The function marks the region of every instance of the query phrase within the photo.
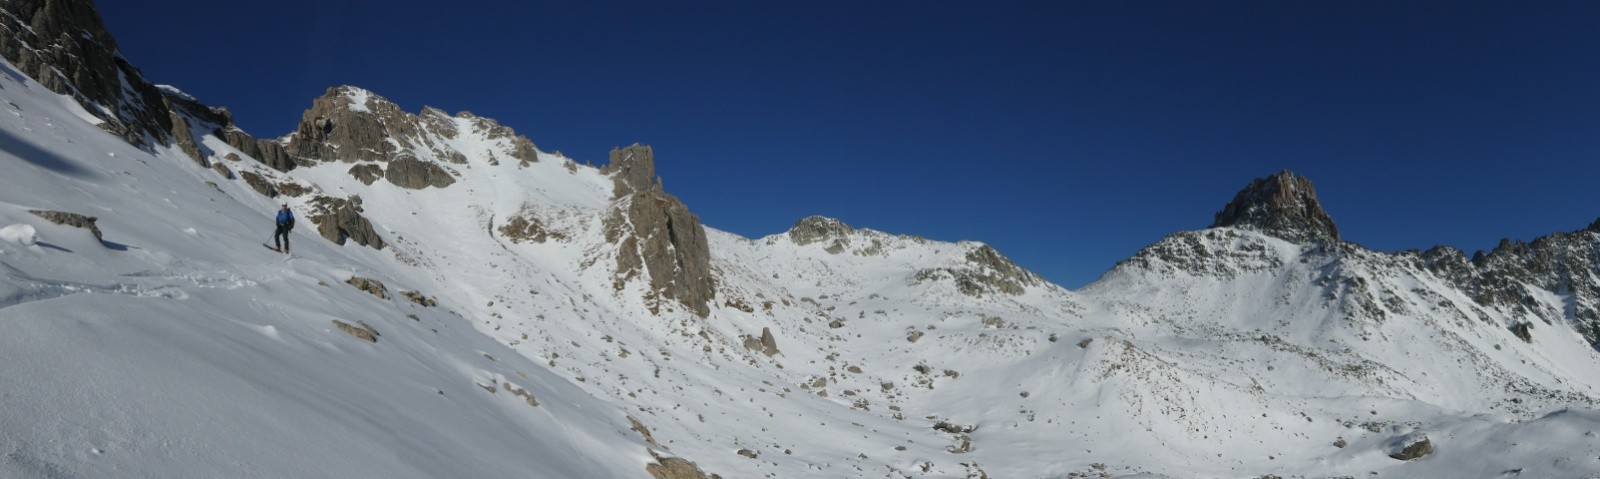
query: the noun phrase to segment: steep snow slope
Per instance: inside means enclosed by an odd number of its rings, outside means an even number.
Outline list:
[[[0,147],[0,224],[8,232],[0,246],[0,378],[5,413],[0,418],[0,475],[12,477],[638,477],[650,458],[621,411],[471,328],[451,309],[459,307],[447,296],[438,307],[420,307],[401,298],[380,299],[345,284],[352,275],[383,277],[393,293],[427,284],[428,278],[371,259],[370,251],[335,247],[297,231],[296,256],[286,257],[256,246],[270,234],[267,214],[275,205],[238,182],[223,181],[175,149],[141,151],[94,126],[76,103],[47,90],[0,63]],[[97,216],[103,242],[84,229],[52,224],[28,210],[59,210]],[[333,322],[370,325],[379,335],[372,344],[341,331]],[[539,405],[512,393],[524,389]]]

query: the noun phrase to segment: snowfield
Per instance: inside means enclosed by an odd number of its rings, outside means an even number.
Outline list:
[[[1071,292],[1026,273],[983,244],[929,241],[809,218],[791,231],[753,240],[707,228],[717,292],[708,316],[656,296],[645,279],[619,280],[616,241],[607,241],[605,219],[618,207],[610,175],[543,151],[533,163],[502,161],[515,146],[474,117],[424,111],[432,127],[413,139],[465,158],[458,164],[422,148],[407,151],[450,172],[453,185],[415,189],[357,180],[348,162],[317,163],[278,173],[213,136],[198,137],[208,159],[238,174],[231,179],[168,146],[141,150],[101,130],[78,103],[46,90],[5,62],[0,84],[0,401],[0,477],[650,477],[645,465],[678,456],[722,477],[1058,478],[1063,477],[1600,477],[1600,354],[1566,323],[1537,321],[1527,342],[1508,328],[1526,317],[1481,305],[1405,257],[1348,244],[1326,250],[1232,227],[1185,232],[1161,239],[1084,289]],[[384,250],[326,241],[307,216],[314,196],[361,197],[362,213],[388,245]],[[280,201],[300,214],[291,256],[264,249]],[[268,199],[240,178],[245,171],[310,193]],[[33,210],[91,215],[103,236],[46,220]],[[513,240],[498,229],[516,217],[537,219],[543,240]],[[346,86],[353,112],[373,114],[380,95]],[[1562,292],[1545,292],[1539,301],[1551,310],[1566,311]],[[382,297],[349,284],[357,276],[383,283]],[[1431,452],[1409,461],[1390,457],[1424,448]]]

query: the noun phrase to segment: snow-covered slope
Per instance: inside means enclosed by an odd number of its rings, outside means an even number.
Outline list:
[[[1306,179],[1283,174],[1256,181],[1225,207],[1215,227],[1162,238],[1079,292],[1051,285],[983,244],[935,242],[806,217],[787,232],[752,240],[705,227],[654,179],[654,153],[642,145],[619,149],[601,170],[544,151],[494,120],[430,108],[414,115],[360,87],[332,87],[285,138],[257,140],[174,87],[159,89],[171,125],[105,125],[96,97],[54,94],[8,61],[0,66],[0,305],[0,477],[702,477],[675,456],[725,477],[1254,477],[1258,476],[1591,477],[1600,473],[1600,356],[1591,344],[1600,227],[1468,259],[1450,251],[1383,253],[1342,242]],[[272,213],[281,202],[301,214],[290,257],[254,245],[270,239]],[[68,213],[95,217],[100,234],[51,221],[84,223]],[[362,290],[360,277],[383,284],[383,297]]]
[[[455,299],[443,296],[437,307],[422,307],[398,296],[401,289],[422,289],[431,279],[388,258],[300,236],[292,258],[255,246],[271,235],[263,215],[275,205],[239,182],[224,181],[171,147],[144,152],[94,126],[76,103],[47,90],[0,63],[0,146],[0,227],[0,365],[5,414],[0,414],[0,477],[638,477],[652,459],[616,404],[587,394],[547,368],[480,333],[455,312]],[[83,229],[50,223],[30,210],[68,211],[95,217],[104,240]],[[344,283],[353,276],[385,278],[390,298],[378,298]],[[375,344],[345,333],[334,322],[375,329]]]

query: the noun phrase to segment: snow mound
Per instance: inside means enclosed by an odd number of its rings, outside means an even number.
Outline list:
[[[13,224],[0,229],[0,240],[17,244],[24,247],[34,246],[37,242],[37,231],[33,226],[26,224]]]

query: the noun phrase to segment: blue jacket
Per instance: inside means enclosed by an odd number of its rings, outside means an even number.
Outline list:
[[[277,224],[279,225],[292,224],[294,220],[293,213],[289,210],[285,209],[281,209],[278,213],[277,218]]]

